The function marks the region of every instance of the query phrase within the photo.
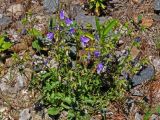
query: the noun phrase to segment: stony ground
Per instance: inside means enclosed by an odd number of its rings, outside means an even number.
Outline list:
[[[40,96],[38,91],[29,90],[29,87],[32,74],[33,61],[30,61],[33,57],[37,59],[44,59],[37,57],[31,47],[32,39],[27,36],[23,35],[22,31],[24,27],[26,28],[33,27],[38,29],[44,33],[47,27],[48,19],[56,13],[57,5],[53,3],[46,0],[0,0],[0,32],[7,32],[12,41],[15,45],[10,49],[20,55],[19,56],[18,61],[13,60],[9,55],[5,55],[1,53],[0,68],[0,119],[5,120],[49,120],[53,119],[46,114],[46,109],[42,105],[37,102]],[[134,81],[136,83],[130,92],[126,93],[126,98],[120,102],[114,102],[110,105],[106,114],[109,120],[142,120],[145,115],[145,112],[149,110],[150,112],[150,120],[160,120],[160,116],[156,109],[160,104],[160,52],[157,48],[155,42],[158,38],[158,36],[160,40],[160,16],[154,12],[154,0],[113,0],[113,2],[116,2],[115,8],[110,9],[110,13],[105,16],[100,17],[100,21],[102,22],[111,17],[119,19],[123,23],[133,20],[134,25],[130,23],[130,27],[134,30],[134,34],[135,38],[139,37],[142,41],[142,45],[141,49],[133,48],[131,53],[134,57],[139,55],[145,57],[149,59],[152,66],[145,69],[140,73],[140,76],[135,76],[136,80],[142,81],[140,82]],[[95,23],[94,18],[91,13],[81,10],[85,7],[82,5],[83,0],[60,0],[64,5],[65,10],[67,15],[73,18],[80,24],[85,27],[87,21],[92,24],[93,28],[95,27]],[[33,24],[22,25],[21,21],[26,15],[26,13],[32,13],[30,20],[34,20]],[[138,25],[137,20],[139,15],[143,14],[142,24],[147,28],[144,32]],[[120,40],[124,47],[131,39],[124,36],[124,39]],[[100,120],[102,119],[100,115],[95,115],[91,120]],[[65,120],[65,114],[67,113],[62,113],[61,117]],[[54,62],[50,60],[50,65],[54,65]],[[154,80],[150,80],[154,77]],[[3,60],[5,57],[5,61]]]

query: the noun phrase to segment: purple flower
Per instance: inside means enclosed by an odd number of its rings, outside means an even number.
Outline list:
[[[141,38],[140,37],[136,37],[135,40],[135,42],[140,42],[141,40]]]
[[[69,31],[71,34],[75,33],[75,29],[73,28],[72,27]]]
[[[100,55],[100,51],[94,51],[94,55],[97,59]]]
[[[97,66],[97,74],[100,74],[103,69],[103,67],[104,67],[102,63],[99,63]]]
[[[60,13],[60,19],[63,20],[64,18],[64,10],[61,10]]]
[[[27,34],[27,30],[25,28],[23,29],[22,29],[21,33],[22,35],[26,35]]]
[[[71,19],[67,18],[66,19],[65,21],[67,26],[70,26],[73,22]]]
[[[85,47],[89,41],[91,39],[87,38],[89,37],[81,36],[80,40],[81,39],[82,46]]]
[[[47,39],[53,40],[52,39],[54,38],[54,34],[51,32],[47,34]]]

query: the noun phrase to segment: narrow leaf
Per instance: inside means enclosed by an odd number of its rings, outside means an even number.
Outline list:
[[[116,26],[118,22],[115,20],[111,20],[111,22],[110,20],[108,24],[107,22],[107,25],[104,30],[103,35],[105,38],[111,30]]]
[[[61,109],[62,108],[49,108],[48,110],[48,114],[51,115],[56,115],[60,113]]]

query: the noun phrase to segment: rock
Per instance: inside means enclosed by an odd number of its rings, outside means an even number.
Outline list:
[[[0,31],[4,29],[9,26],[12,21],[13,20],[9,17],[2,16],[0,19]]]
[[[160,0],[154,0],[154,10],[159,11],[160,11]]]
[[[38,112],[32,111],[32,119],[30,120],[42,120],[42,116],[37,113]]]
[[[153,19],[157,22],[159,22],[160,20],[160,15],[157,15],[157,14],[153,16]]]
[[[135,120],[143,120],[143,117],[142,116],[138,111],[135,115]]]
[[[9,13],[9,15],[14,16],[19,18],[24,12],[24,8],[22,4],[14,4],[10,6],[7,10]]]
[[[11,48],[12,51],[18,53],[23,50],[27,50],[28,49],[28,45],[27,44],[23,42],[24,43],[20,43],[16,44],[13,46]]]
[[[139,0],[132,0],[133,3],[139,3]]]
[[[131,98],[127,98],[127,100],[125,102],[125,111],[127,115],[131,114],[129,113],[132,112],[135,105],[135,101]]]
[[[118,44],[120,45],[124,44],[124,40],[119,40]]]
[[[64,120],[63,119],[67,120],[67,118],[68,112],[64,111],[62,111],[59,117],[60,120]]]
[[[132,47],[130,54],[131,54],[133,60],[139,55],[140,51],[140,50],[135,47]]]
[[[47,110],[48,109],[44,109],[40,111],[38,111],[38,112],[33,110],[31,111],[32,119],[30,120],[54,120],[48,115]]]
[[[76,22],[85,29],[89,29],[87,27],[89,23],[92,27],[92,29],[96,29],[96,27],[95,16],[90,16],[83,14],[85,13],[80,12],[75,18]],[[109,17],[99,17],[100,23],[103,23],[109,19]]]
[[[141,97],[145,96],[141,93],[141,91],[134,89],[132,89],[131,92],[133,96],[137,96]]]
[[[26,86],[27,86],[29,80],[31,80],[31,77],[32,71],[28,69],[30,68],[25,68],[23,71],[23,73],[20,72],[19,69],[16,68],[12,69],[10,68],[7,73],[8,74],[5,74],[2,78],[1,80],[0,78],[0,90],[4,92],[11,93],[16,93]]]
[[[9,109],[6,107],[0,106],[0,113],[2,113],[7,110]]]
[[[47,12],[52,13],[53,11],[53,13],[57,11],[59,6],[59,0],[43,0],[43,4],[44,8]]]
[[[9,39],[10,39],[10,41],[14,43],[18,43],[22,41],[21,40],[20,36],[15,29],[9,29],[7,32],[8,35],[11,35]],[[17,27],[20,28],[20,26]]]
[[[102,120],[102,116],[103,115],[100,114],[96,115],[90,118],[92,119],[89,120]]]
[[[160,59],[158,58],[156,58],[152,60],[152,63],[156,70],[156,71],[160,71]]]
[[[159,120],[159,116],[154,114],[152,114],[152,117],[151,115],[150,120]]]
[[[45,31],[46,27],[45,23],[46,24],[47,23],[44,22],[40,23],[38,25],[38,23],[32,27],[34,27],[34,28],[42,33]]]
[[[133,3],[138,4],[142,2],[144,0],[132,0]]]
[[[23,110],[20,112],[20,115],[19,120],[30,120],[31,116],[30,111],[28,108]]]
[[[72,60],[76,60],[76,48],[77,47],[73,46],[70,48],[70,52],[69,55]]]
[[[151,27],[153,24],[153,19],[147,18],[142,18],[142,22],[141,25],[147,28]]]
[[[144,82],[146,82],[150,80],[154,77],[155,73],[155,71],[154,67],[150,65],[151,66],[148,66],[146,67],[137,74],[133,76],[132,80],[131,78],[132,86],[134,87],[143,83]]]
[[[0,20],[3,16],[3,14],[0,14]]]

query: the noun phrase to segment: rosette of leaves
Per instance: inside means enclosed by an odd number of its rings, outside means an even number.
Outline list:
[[[106,7],[105,0],[89,0],[88,3],[89,5],[89,9],[93,10],[98,17],[102,12],[105,8],[106,10],[107,5]]]
[[[11,48],[12,44],[9,40],[6,35],[2,35],[1,37],[0,35],[0,61],[4,61],[3,62],[7,59],[6,58],[10,57],[10,56],[12,52],[13,51],[8,50]]]
[[[5,41],[5,36],[0,36],[0,52],[2,52],[9,49],[12,45],[12,43],[10,42]]]
[[[33,37],[33,40],[32,45],[33,49],[34,49],[39,52],[42,51],[49,51],[50,50],[53,43],[53,41],[42,35],[42,33],[38,30],[34,28],[30,29],[29,28],[28,34]]]

